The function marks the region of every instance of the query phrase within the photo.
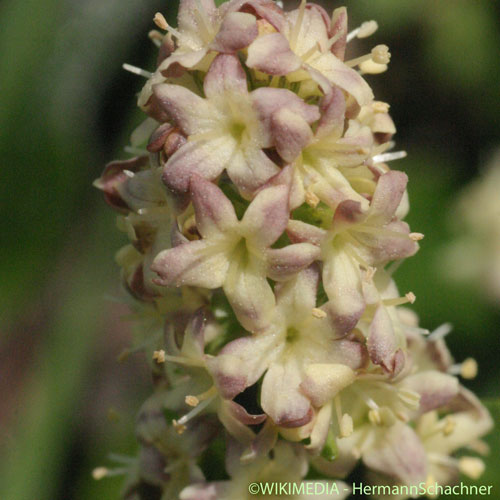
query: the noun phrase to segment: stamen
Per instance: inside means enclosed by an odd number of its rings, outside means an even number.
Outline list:
[[[94,469],[93,468],[92,475],[93,479],[96,480],[100,480],[109,475],[109,470],[105,467],[98,467]]]
[[[416,298],[415,294],[413,292],[409,292],[404,296],[406,297],[402,297],[391,299],[383,299],[382,302],[384,305],[389,307],[392,306],[396,306],[405,304],[409,303],[413,304],[415,302]]]
[[[359,27],[350,32],[347,36],[347,44],[355,38],[365,38],[370,36],[376,32],[378,28],[377,21],[371,20],[362,23]]]
[[[191,395],[187,395],[185,398],[185,403],[190,406],[195,407],[199,404],[199,399],[195,396]]]
[[[443,338],[451,332],[453,327],[451,323],[444,323],[432,332],[430,333],[428,338],[430,341],[434,341],[434,342]]]
[[[313,192],[308,190],[305,194],[305,200],[307,204],[313,208],[316,208],[320,201],[319,197],[314,193]]]
[[[478,368],[477,361],[473,358],[468,358],[461,363],[453,365],[448,369],[448,373],[454,375],[459,375],[465,379],[472,379],[477,376]]]
[[[312,310],[312,314],[315,318],[322,319],[326,317],[327,316],[326,312],[321,309],[317,308],[313,308]]]
[[[337,394],[334,399],[335,411],[340,430],[340,437],[342,438],[349,437],[353,432],[353,421],[351,416],[348,413],[342,414],[340,394]]]
[[[163,36],[161,33],[156,30],[151,30],[148,34],[148,38],[153,42],[156,47],[161,47]]]
[[[147,79],[151,78],[153,75],[153,73],[147,71],[135,66],[125,63],[122,66],[123,69],[137,75],[142,76]]]
[[[212,395],[212,396],[201,402],[188,413],[180,418],[179,420],[173,420],[172,422],[174,427],[179,434],[182,434],[186,429],[186,423],[193,418],[201,412],[207,407],[209,406],[212,401],[216,398],[217,394]]]
[[[373,163],[384,163],[404,158],[408,155],[406,151],[396,151],[398,152],[393,152],[385,153],[377,155],[372,158]]]
[[[173,35],[178,39],[182,37],[182,34],[177,30],[170,26],[163,15],[160,12],[156,13],[153,19],[154,23],[161,29],[165,30]]]
[[[165,363],[165,352],[162,348],[162,350],[156,351],[154,351],[153,356],[153,360],[154,360],[159,364]]]
[[[164,16],[159,12],[157,12],[154,17],[153,20],[153,21],[160,29],[167,30],[168,26],[168,24]]]
[[[490,452],[490,448],[488,444],[484,441],[482,440],[475,440],[467,445],[468,448],[475,452],[484,456],[488,455]]]
[[[381,44],[383,45],[378,45],[372,49],[371,55],[374,62],[378,64],[388,64],[390,60],[391,55],[388,47],[389,46]]]
[[[365,61],[371,60],[377,64],[388,64],[390,60],[390,53],[388,47],[385,45],[378,45],[374,47],[370,53],[351,60],[345,62],[346,66],[353,67],[357,66]]]
[[[368,418],[371,423],[375,425],[380,425],[382,424],[382,420],[381,415],[379,410],[370,410],[368,413]]]
[[[452,434],[456,427],[456,420],[452,418],[454,417],[448,416],[443,420],[443,432],[444,436],[448,436]]]
[[[423,239],[424,238],[424,234],[423,233],[413,232],[409,234],[410,239],[414,241],[419,241]]]
[[[295,50],[297,41],[299,36],[303,21],[304,17],[307,0],[301,0],[298,16],[289,41],[290,47],[294,52]]]
[[[132,178],[136,175],[131,171],[127,170],[123,170],[123,172],[127,177]]]

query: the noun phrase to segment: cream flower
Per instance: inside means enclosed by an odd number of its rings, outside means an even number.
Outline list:
[[[274,293],[266,278],[281,280],[286,279],[309,265],[320,254],[316,246],[306,243],[290,245],[279,249],[270,248],[284,231],[288,222],[288,207],[289,185],[279,184],[262,189],[248,207],[241,221],[237,219],[233,206],[218,187],[198,176],[192,176],[191,191],[195,210],[197,227],[202,239],[185,243],[160,253],[154,261],[152,268],[160,276],[155,282],[162,285],[191,285],[213,289],[222,287],[240,322],[247,330],[258,331],[267,326],[275,303]],[[286,177],[289,172],[286,168],[279,177]]]
[[[313,267],[303,271],[295,278],[276,287],[277,302],[271,326],[260,334],[235,340],[227,345],[210,363],[219,385],[226,397],[232,397],[257,381],[265,373],[262,384],[260,403],[265,413],[270,416],[277,425],[287,427],[299,427],[310,421],[313,415],[313,407],[320,407],[328,401],[339,391],[351,383],[355,377],[355,370],[363,365],[365,358],[365,351],[362,345],[354,341],[336,340],[327,318],[315,316],[316,292],[319,276],[318,270]]]
[[[188,191],[190,177],[194,172],[212,181],[225,170],[244,195],[249,195],[279,171],[278,166],[271,161],[263,150],[274,146],[273,131],[270,124],[273,114],[279,110],[288,109],[299,115],[308,123],[312,123],[320,117],[317,108],[306,104],[292,92],[284,89],[261,88],[248,93],[245,73],[237,57],[232,55],[219,55],[212,64],[204,82],[205,100],[181,86],[166,84],[155,85],[154,91],[157,98],[188,139],[188,143],[179,149],[169,160],[164,168],[164,180],[170,188],[182,192]]]

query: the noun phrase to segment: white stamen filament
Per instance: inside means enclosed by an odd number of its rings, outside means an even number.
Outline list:
[[[392,152],[380,154],[373,157],[372,160],[375,164],[378,163],[384,163],[404,158],[408,155],[406,151],[398,151],[396,152]]]
[[[442,339],[451,332],[453,327],[451,323],[444,323],[432,332],[429,335],[428,339],[431,341],[436,341]]]
[[[216,398],[217,394],[212,395],[212,396],[201,402],[188,413],[181,417],[176,423],[179,427],[183,427],[193,418],[201,412],[207,407],[209,406],[212,401]]]
[[[123,69],[132,73],[143,77],[147,79],[151,78],[153,75],[152,73],[135,66],[125,63],[122,66]]]
[[[289,43],[292,51],[295,51],[298,38],[302,25],[304,17],[307,0],[301,0],[301,5],[300,3],[299,11],[296,22],[291,35]]]

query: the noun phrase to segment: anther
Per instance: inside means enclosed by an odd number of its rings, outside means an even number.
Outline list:
[[[153,360],[154,360],[159,364],[165,363],[165,352],[164,350],[160,350],[158,351],[154,351],[153,356]]]
[[[419,241],[423,239],[424,238],[424,234],[416,232],[413,232],[409,234],[409,238],[414,241]]]
[[[312,314],[315,318],[322,319],[326,317],[327,316],[326,312],[321,309],[317,308],[313,308],[312,310]]]
[[[314,193],[311,191],[306,191],[305,196],[305,200],[307,204],[313,208],[316,208],[320,201],[319,197]]]
[[[109,475],[109,470],[105,467],[98,467],[94,469],[93,468],[92,475],[93,479],[96,480],[100,480]]]

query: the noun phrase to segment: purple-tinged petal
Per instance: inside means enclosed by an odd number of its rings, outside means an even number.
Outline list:
[[[285,19],[283,11],[274,1],[266,0],[233,0],[222,5],[220,9],[222,16],[226,12],[231,12],[236,10],[253,14],[259,19],[262,19],[266,21],[278,31],[281,31],[285,23]]]
[[[219,54],[213,61],[207,74],[204,80],[204,91],[207,98],[210,99],[217,96],[222,96],[227,92],[234,92],[243,94],[247,94],[247,84],[246,75],[237,56],[230,54]]]
[[[352,383],[355,379],[356,375],[354,371],[348,366],[343,364],[327,363],[314,363],[307,366],[305,370],[305,376],[301,384],[301,390],[310,400],[315,407],[319,408],[332,400],[336,394]]]
[[[343,251],[335,251],[335,248],[330,256],[325,257],[323,265],[323,284],[329,301],[325,307],[329,315],[330,320],[337,336],[341,336],[352,330],[364,311],[365,307],[365,303],[362,291],[362,281],[359,266],[359,264]]]
[[[173,285],[180,286],[185,285],[196,286],[213,289],[221,287],[224,282],[229,266],[229,262],[226,255],[216,248],[212,242],[203,240],[196,240],[159,253],[153,262],[152,269],[160,276],[155,282],[159,285]]]
[[[261,190],[250,204],[245,213],[241,222],[242,228],[242,234],[257,247],[264,248],[273,244],[281,235],[287,226],[289,214],[288,205],[289,190],[288,186],[278,185]]]
[[[232,156],[227,166],[227,172],[230,178],[239,189],[243,196],[247,197],[251,197],[252,193],[259,188],[279,171],[279,167],[267,157],[261,148],[250,142],[246,147],[239,147]]]
[[[368,365],[369,357],[365,344],[358,341],[345,338],[346,339],[335,340],[336,348],[341,355],[340,360],[354,370],[364,368]]]
[[[396,220],[380,228],[380,234],[374,233],[364,233],[362,229],[356,232],[356,237],[361,244],[365,245],[369,252],[371,260],[373,264],[385,263],[392,260],[404,259],[413,255],[418,251],[419,247],[417,243],[409,238],[410,231],[408,225],[404,222]]]
[[[178,27],[181,32],[185,31],[189,33],[196,33],[200,31],[199,21],[201,17],[206,22],[212,25],[214,24],[217,13],[217,9],[213,0],[180,0],[178,14]],[[195,15],[196,13],[200,15]]]
[[[231,399],[248,387],[256,383],[268,367],[275,355],[276,347],[276,339],[271,335],[263,334],[238,338],[225,346],[216,357],[208,359],[207,363],[222,396],[227,399]]]
[[[231,158],[236,147],[236,142],[226,136],[222,136],[207,142],[200,140],[189,141],[176,152],[168,161],[164,166],[162,179],[168,188],[180,193],[184,193],[188,192],[191,176],[195,173],[208,180],[214,180],[220,175]]]
[[[392,372],[394,356],[398,348],[398,345],[391,318],[384,306],[379,305],[376,311],[369,329],[369,334],[367,342],[368,352],[373,363],[381,366],[388,371]]]
[[[426,479],[427,471],[427,459],[425,450],[422,442],[413,429],[401,422],[397,422],[389,428],[384,428],[384,432],[380,432],[376,441],[363,455],[363,461],[368,468],[381,473],[394,479],[397,484],[414,485],[418,484]]]
[[[339,59],[343,62],[345,55],[345,51],[347,40],[347,12],[345,7],[339,7],[333,11],[331,27],[329,34],[330,38],[334,37],[338,37],[336,41],[331,48],[331,52]]]
[[[301,375],[294,362],[284,363],[274,362],[266,373],[262,384],[261,395],[261,405],[263,409],[272,419],[277,425],[285,427],[299,427],[309,422],[312,418],[313,414],[309,399],[300,392]]]
[[[302,64],[301,60],[291,49],[288,40],[280,33],[272,33],[258,37],[248,48],[248,56],[246,62],[247,66],[270,75],[274,75],[283,76],[298,70]]]
[[[352,200],[346,200],[339,203],[335,212],[333,219],[333,226],[334,231],[339,232],[361,222],[366,218],[366,214],[363,210],[359,202]]]
[[[364,79],[353,69],[347,66],[331,52],[325,52],[314,61],[314,68],[324,75],[332,84],[337,86],[344,90],[353,96],[360,106],[369,104],[373,99],[373,93],[371,89]]]
[[[391,171],[380,176],[370,206],[370,211],[369,216],[370,220],[375,220],[379,223],[388,223],[392,220],[397,209],[400,203],[406,188],[408,178],[405,173],[397,171]]]
[[[250,450],[245,453],[243,460],[246,462],[251,462],[256,459],[266,456],[276,445],[278,437],[278,431],[273,422],[269,418],[250,445]]]
[[[275,287],[275,292],[279,308],[283,311],[286,316],[284,319],[287,325],[293,325],[300,322],[311,313],[316,304],[317,291],[319,280],[319,269],[317,265],[312,265],[298,274],[295,278],[284,283],[278,283]]]
[[[217,112],[210,103],[182,86],[163,83],[154,85],[153,90],[154,95],[167,113],[176,123],[186,135],[205,132],[213,129],[214,125],[217,121]]]
[[[200,49],[185,51],[177,50],[162,62],[158,69],[165,77],[177,77],[182,76],[184,69],[191,69],[200,63],[204,58],[209,50],[205,47]]]
[[[266,419],[268,415],[262,414],[254,415],[248,413],[244,407],[233,401],[228,401],[227,406],[233,416],[244,425],[258,425],[263,423]]]
[[[308,242],[320,247],[327,234],[325,230],[298,220],[290,220],[286,228],[287,234],[292,242],[297,243],[304,242]]]
[[[400,386],[413,391],[421,395],[418,413],[422,414],[432,410],[437,409],[446,405],[458,394],[459,386],[457,378],[437,371],[425,371],[407,377],[401,381]]]
[[[320,106],[321,117],[319,121],[316,133],[316,137],[319,138],[332,135],[341,137],[343,132],[345,120],[345,112],[346,108],[344,95],[340,89],[333,87],[329,93],[322,99]]]
[[[315,245],[308,243],[297,243],[278,249],[268,249],[266,253],[268,265],[267,276],[276,281],[281,281],[286,280],[304,269],[320,257],[320,249]]]
[[[302,99],[292,92],[286,89],[280,89],[265,87],[261,87],[251,93],[254,104],[262,119],[266,128],[270,130],[270,121],[273,114],[281,109],[286,108],[302,117],[307,123],[311,124],[319,119],[320,115],[317,106],[306,104]]]
[[[197,229],[204,238],[210,238],[235,228],[238,222],[232,203],[217,186],[197,175],[193,175],[191,179],[190,185],[195,213]]]
[[[255,39],[258,35],[258,31],[256,19],[252,14],[241,12],[231,12],[226,15],[223,21],[218,34],[211,45],[211,49],[223,53],[234,53],[249,46]]]
[[[150,138],[147,146],[147,150],[151,153],[155,153],[161,151],[165,142],[167,138],[172,132],[176,128],[168,122],[160,125],[153,133]]]
[[[310,143],[313,137],[312,131],[309,125],[301,116],[286,108],[284,108],[272,114],[271,121],[271,132],[273,136],[276,149],[286,163],[292,163],[299,155],[302,151],[304,147]]]
[[[273,309],[275,305],[275,296],[266,278],[266,270],[264,262],[250,254],[245,248],[240,255],[233,255],[230,267],[227,273],[227,277],[223,285],[224,291],[239,321],[246,330],[253,332],[260,332],[269,325]]]
[[[110,206],[122,212],[127,213],[130,208],[120,193],[120,187],[128,182],[131,179],[125,173],[126,170],[134,173],[139,171],[148,164],[149,160],[147,156],[142,156],[133,158],[129,160],[121,161],[114,161],[107,164],[101,176],[94,182],[94,186],[103,192],[105,200]]]

